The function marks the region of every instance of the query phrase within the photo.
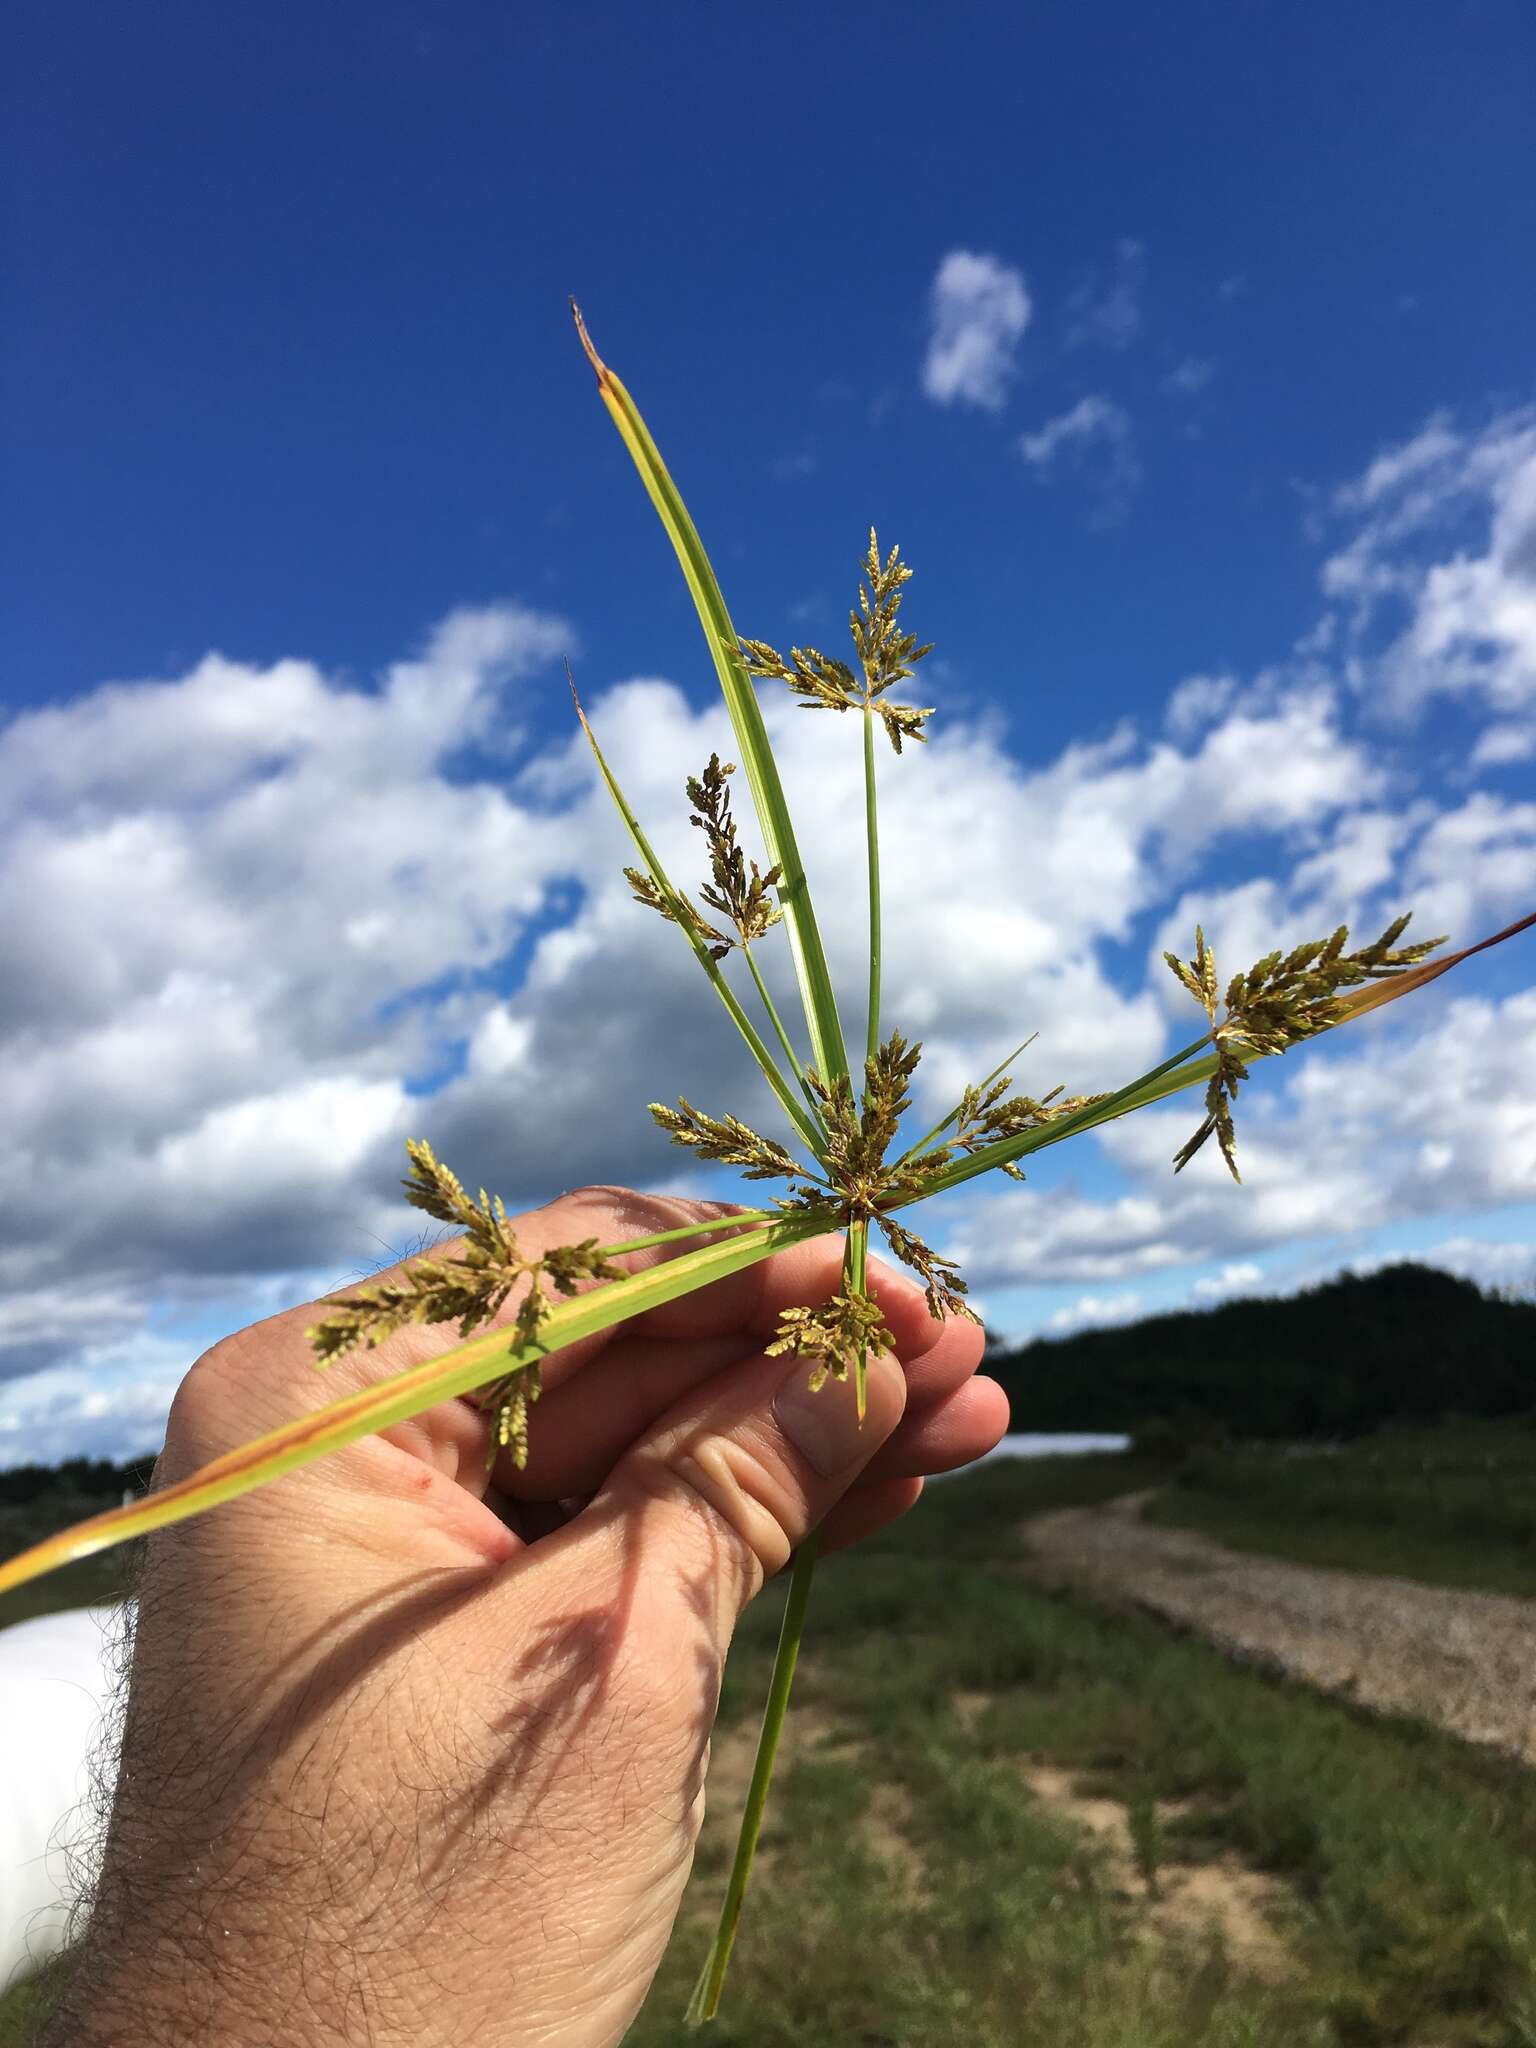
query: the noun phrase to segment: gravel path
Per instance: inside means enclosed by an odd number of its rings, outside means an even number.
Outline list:
[[[1536,1764],[1536,1601],[1320,1568],[1238,1552],[1196,1533],[1148,1525],[1140,1516],[1148,1494],[1138,1492],[1097,1507],[1050,1512],[1029,1519],[1023,1531],[1038,1575],[1111,1601],[1127,1601],[1200,1633],[1240,1660],[1259,1662],[1381,1710],[1413,1715]]]

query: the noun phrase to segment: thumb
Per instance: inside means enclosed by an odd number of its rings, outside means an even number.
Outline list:
[[[632,1446],[613,1472],[600,1500],[627,1528],[647,1571],[667,1563],[672,1582],[702,1591],[706,1573],[712,1596],[702,1604],[714,1613],[722,1652],[741,1610],[850,1488],[899,1423],[906,1401],[906,1380],[896,1357],[878,1352],[868,1359],[866,1416],[858,1418],[853,1376],[812,1389],[807,1360],[758,1355],[695,1388]]]

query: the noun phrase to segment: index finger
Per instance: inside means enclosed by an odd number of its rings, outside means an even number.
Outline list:
[[[774,1336],[785,1308],[822,1303],[840,1289],[845,1240],[832,1232],[787,1247],[764,1260],[633,1317],[619,1326],[645,1338],[685,1340],[737,1336],[764,1339]],[[634,1237],[742,1213],[737,1205],[640,1194],[621,1188],[595,1187],[579,1189],[521,1220],[524,1242],[563,1243],[558,1230],[608,1243],[625,1241],[602,1233],[628,1228]],[[934,1343],[935,1329],[922,1288],[908,1275],[875,1256],[868,1263],[868,1289],[883,1311],[898,1356],[910,1357]],[[696,1249],[704,1238],[682,1240],[628,1256],[622,1261],[634,1271]],[[644,1219],[649,1229],[629,1228]],[[710,1232],[712,1242],[728,1233]]]
[[[460,1342],[456,1323],[405,1324],[376,1347],[346,1351],[322,1374],[306,1334],[324,1308],[358,1291],[352,1287],[288,1310],[221,1340],[188,1375],[207,1393],[220,1386],[219,1415],[239,1432],[219,1448],[329,1404],[341,1394],[371,1386],[442,1354]],[[803,1241],[669,1303],[552,1351],[544,1372],[551,1388],[605,1348],[619,1330],[676,1342],[768,1337],[787,1306],[823,1301],[838,1289],[842,1256],[842,1240],[832,1235]],[[605,1186],[580,1188],[509,1221],[524,1256],[586,1239],[613,1245],[737,1214],[735,1205],[691,1201]],[[869,1278],[901,1355],[913,1355],[931,1341],[921,1293],[875,1260]],[[691,1237],[625,1254],[619,1262],[635,1273],[676,1258],[709,1240]],[[490,1332],[513,1324],[525,1287],[516,1288],[484,1327]],[[369,1286],[401,1276],[409,1260],[364,1282]],[[461,1239],[430,1248],[432,1257],[452,1258]]]

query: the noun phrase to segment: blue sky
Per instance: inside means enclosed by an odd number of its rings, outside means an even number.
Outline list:
[[[652,815],[721,735],[688,601],[570,333],[568,293],[647,410],[748,633],[835,642],[869,521],[914,561],[913,620],[935,642],[931,753],[891,765],[891,822],[912,840],[892,989],[946,1087],[1040,1025],[1025,1085],[1108,1085],[1176,1041],[1155,952],[1201,915],[1230,952],[1407,907],[1465,939],[1536,906],[1536,307],[1532,17],[1522,6],[887,10],[883,15],[706,8],[114,8],[17,6],[7,33],[6,599],[0,797],[6,808],[10,1243],[0,1262],[0,1458],[152,1442],[169,1386],[201,1342],[410,1241],[389,1191],[407,1129],[525,1201],[589,1174],[685,1185],[635,1109],[668,1082],[746,1108],[736,1068],[678,965],[654,972],[570,728],[559,657],[568,651]],[[1409,1248],[1509,1285],[1536,1276],[1536,1020],[1529,940],[1251,1092],[1247,1185],[1166,1169],[1187,1117],[1151,1120],[956,1213],[947,1227],[1000,1327],[1015,1333],[1310,1276]],[[837,724],[784,720],[789,771],[809,813],[846,808]],[[829,929],[856,986],[856,893],[834,816],[823,867]]]

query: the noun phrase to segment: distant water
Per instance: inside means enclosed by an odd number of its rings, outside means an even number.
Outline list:
[[[1038,1458],[1056,1455],[1078,1455],[1100,1453],[1120,1453],[1129,1449],[1130,1437],[1122,1434],[1054,1433],[1020,1433],[1005,1435],[994,1449],[978,1462],[982,1463],[1001,1458]]]

